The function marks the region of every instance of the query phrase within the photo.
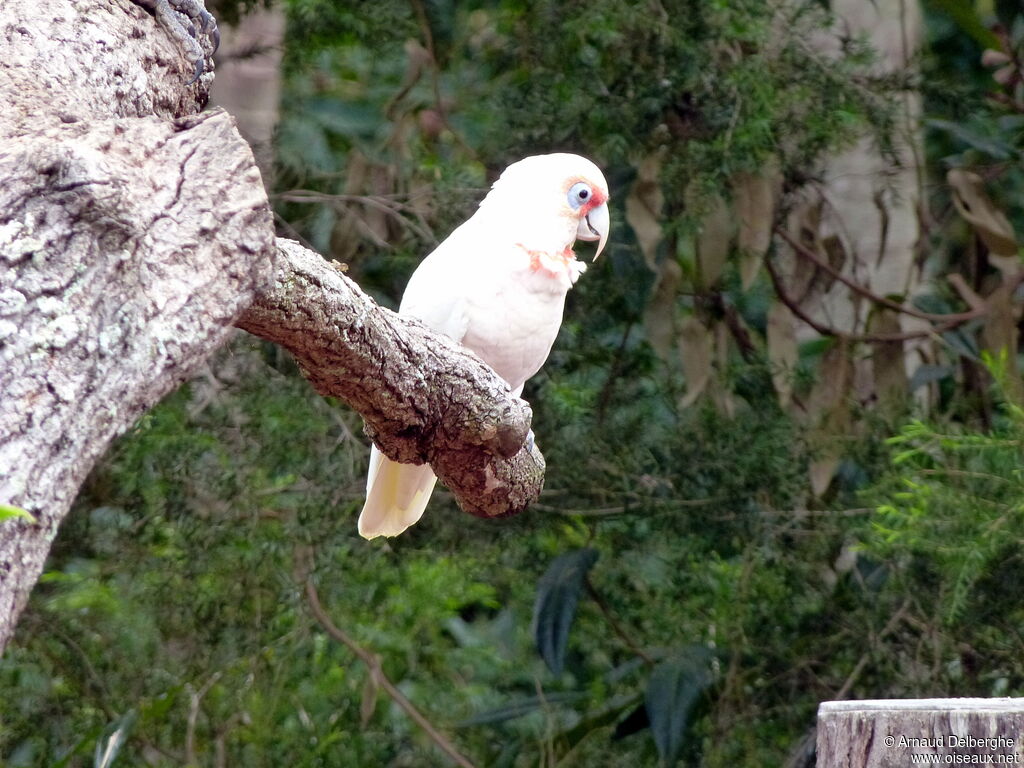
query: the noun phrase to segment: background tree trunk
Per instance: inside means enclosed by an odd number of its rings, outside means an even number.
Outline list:
[[[918,256],[922,189],[920,114],[921,96],[908,88],[896,119],[893,153],[899,160],[898,166],[867,136],[852,148],[830,159],[822,170],[820,183],[808,185],[785,223],[790,237],[841,274],[879,297],[899,296],[908,304],[918,290],[922,278]],[[812,490],[819,496],[826,492],[838,467],[843,448],[834,437],[845,432],[851,399],[863,404],[904,402],[912,375],[921,364],[935,362],[931,338],[919,338],[912,341],[880,341],[865,347],[843,343],[823,359],[820,378],[810,397],[810,421],[819,456],[810,469]],[[930,327],[926,321],[887,310],[824,271],[781,240],[786,291],[812,320],[845,334],[897,335]],[[923,18],[918,0],[839,0],[831,5],[838,18],[835,34],[824,34],[814,43],[825,56],[840,55],[841,38],[864,36],[878,54],[877,75],[901,77],[910,73],[922,40]],[[780,305],[776,311],[776,322],[784,327],[779,347],[818,337],[817,332]]]
[[[281,63],[284,43],[285,15],[281,7],[257,10],[242,17],[236,26],[228,27],[221,25],[221,42],[217,55],[216,77],[211,89],[211,102],[225,109],[235,118],[240,132],[252,148],[258,165],[268,187],[274,187],[269,175],[273,168],[273,135],[279,119],[279,105],[282,86]]]

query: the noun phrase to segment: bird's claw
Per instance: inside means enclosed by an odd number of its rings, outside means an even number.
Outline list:
[[[193,76],[186,84],[186,86],[190,86],[199,80],[205,69],[205,62],[203,58],[197,58],[195,61],[195,71]]]
[[[212,45],[211,56],[216,53],[219,48],[220,42],[220,32],[215,17],[207,11],[204,7],[193,0],[192,3],[193,9],[197,12],[199,21],[201,25],[201,33],[209,37]],[[173,5],[177,8],[177,3],[188,3],[190,0],[171,0]],[[187,14],[189,11],[181,11]],[[189,17],[194,19],[197,17]]]

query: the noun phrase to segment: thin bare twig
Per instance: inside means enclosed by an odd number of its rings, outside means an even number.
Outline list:
[[[245,717],[240,712],[234,712],[221,727],[216,730],[214,738],[214,760],[215,768],[226,768],[227,764],[227,737],[230,732],[240,721],[244,721]]]
[[[306,579],[305,588],[307,600],[311,613],[327,634],[333,639],[343,644],[351,651],[366,665],[372,680],[391,697],[394,702],[424,731],[431,740],[461,768],[475,768],[474,764],[459,752],[449,739],[440,732],[385,675],[379,657],[361,646],[344,631],[333,623],[323,608],[311,577]]]
[[[222,676],[222,672],[218,671],[211,676],[201,687],[198,691],[191,690],[191,685],[187,686],[189,690],[190,700],[186,726],[185,743],[185,761],[188,766],[197,766],[195,751],[195,731],[202,699],[208,693],[210,689]]]
[[[832,277],[866,298],[877,304],[907,315],[932,322],[964,322],[981,316],[987,313],[987,308],[975,308],[961,313],[939,314],[924,312],[876,294],[869,289],[845,275],[807,247],[800,243],[781,227],[776,227],[775,232],[792,247],[797,254],[813,263]]]
[[[624,504],[604,507],[572,508],[567,508],[536,502],[530,508],[539,511],[550,512],[567,516],[594,517],[603,517],[624,514],[639,507],[644,504],[655,506],[665,507],[669,509],[707,506],[723,500],[719,497],[704,499],[658,499],[651,497],[641,497],[641,500],[629,506]]]
[[[861,334],[851,333],[826,325],[815,320],[786,292],[782,279],[770,258],[765,258],[765,266],[779,300],[798,318],[822,335],[835,337],[850,342],[864,342],[868,343],[895,342],[935,336],[962,324],[965,320],[956,320],[918,331],[890,334]]]
[[[391,196],[375,195],[333,194],[301,189],[297,189],[273,195],[272,198],[288,202],[307,203],[329,203],[336,207],[355,204],[378,210],[392,217],[422,240],[429,243],[437,243],[437,237],[419,221],[414,222],[402,213],[414,212],[411,206]]]
[[[841,687],[831,699],[835,700],[843,700],[847,696],[869,660],[870,651],[863,654]],[[907,610],[910,606],[910,598],[906,598],[899,608],[890,618],[879,634],[872,639],[876,642],[880,641],[892,632],[904,618]]]
[[[798,242],[781,227],[776,227],[775,232],[792,247],[798,255],[810,261],[849,288],[877,304],[906,315],[937,323],[931,328],[896,334],[853,334],[820,323],[811,318],[785,290],[781,277],[769,258],[765,258],[765,265],[779,299],[800,319],[823,335],[834,336],[852,342],[897,342],[938,335],[969,321],[987,316],[990,311],[989,305],[967,288],[961,276],[954,273],[947,278],[950,282],[972,308],[965,312],[940,314],[924,312],[878,295],[843,274],[812,251]],[[1012,289],[1024,282],[1024,269],[1005,279]]]
[[[860,508],[819,510],[799,509],[777,510],[763,510],[756,513],[756,517],[760,519],[778,519],[798,521],[809,518],[835,518],[856,517],[868,515],[875,513],[875,508]],[[707,520],[715,522],[728,522],[751,518],[751,513],[725,513],[727,514],[707,516]]]

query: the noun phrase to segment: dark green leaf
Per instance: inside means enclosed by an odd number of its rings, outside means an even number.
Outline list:
[[[1007,160],[1017,152],[1010,144],[998,138],[981,135],[960,123],[937,119],[926,120],[929,127],[946,132],[958,140],[996,160]]]
[[[73,759],[88,752],[87,745],[100,736],[103,727],[98,726],[90,729],[79,737],[72,746],[68,747],[58,759],[50,764],[50,768],[67,768]],[[4,765],[12,767],[22,765],[20,764],[11,759]]]
[[[954,371],[953,367],[949,365],[944,365],[922,364],[915,371],[909,383],[909,391],[914,392],[919,388],[926,385],[946,378],[953,375]]]
[[[617,741],[631,735],[641,731],[649,727],[650,723],[646,707],[644,703],[640,703],[637,707],[632,710],[627,716],[618,723],[611,737],[613,741]]]
[[[145,723],[163,724],[169,711],[177,703],[179,694],[184,689],[184,685],[176,685],[153,699],[145,701],[140,704],[140,713]]]
[[[857,555],[856,566],[856,571],[862,583],[867,590],[871,592],[878,592],[888,579],[889,571],[888,567],[883,563],[861,553]]]
[[[370,136],[379,124],[379,118],[371,109],[348,103],[343,103],[333,99],[311,99],[307,106],[309,116],[314,119],[322,126],[328,130],[344,136]]]
[[[565,743],[571,749],[597,730],[605,728],[617,722],[623,721],[623,713],[635,711],[639,701],[639,708],[643,710],[642,696],[639,692],[616,695],[604,705],[587,712],[569,726],[553,734],[554,738]],[[612,740],[616,740],[613,732]]]
[[[694,648],[660,664],[653,670],[646,689],[645,704],[653,737],[663,764],[673,767],[678,759],[692,722],[691,717],[695,705],[713,681],[710,665],[711,658],[706,649]]]
[[[804,360],[818,358],[835,345],[835,340],[831,338],[826,337],[801,343],[798,348],[800,359]]]
[[[923,293],[915,296],[912,300],[913,306],[921,311],[936,314],[950,313],[955,311],[951,304],[945,297],[932,293]]]
[[[931,5],[946,15],[965,33],[975,40],[981,47],[997,49],[1000,47],[999,41],[995,34],[985,27],[974,8],[973,4],[962,0],[929,0]]]
[[[586,548],[564,554],[556,558],[539,581],[533,617],[533,631],[537,649],[554,676],[560,676],[563,670],[569,631],[575,615],[580,593],[587,573],[597,560],[599,554],[596,549]]]
[[[967,333],[961,328],[957,328],[942,334],[943,340],[959,355],[975,361],[980,361],[980,353],[975,338],[971,335]]]

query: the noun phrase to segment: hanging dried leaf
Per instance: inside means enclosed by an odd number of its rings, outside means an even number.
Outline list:
[[[728,366],[728,359],[732,341],[730,330],[724,322],[717,322],[713,325],[715,348],[715,364],[713,370],[718,372],[718,378],[722,377]],[[726,387],[718,385],[710,388],[709,393],[716,408],[720,413],[730,418],[735,416],[737,408],[735,395]]]
[[[435,184],[426,179],[420,178],[413,181],[410,186],[408,205],[410,210],[425,227],[427,222],[434,214],[434,198]]]
[[[360,721],[362,729],[366,729],[375,711],[378,698],[379,686],[377,675],[375,670],[371,670],[365,680],[363,687],[360,704]]]
[[[828,489],[840,463],[840,456],[836,447],[831,446],[819,449],[818,458],[810,462],[809,469],[809,476],[812,492],[817,497],[823,496]]]
[[[342,261],[350,261],[358,249],[360,242],[360,217],[362,210],[357,206],[346,206],[340,210],[331,234],[331,255]],[[345,195],[358,195],[363,193],[369,168],[366,158],[358,149],[353,149],[349,154],[346,163],[346,176],[343,191]]]
[[[792,399],[794,370],[798,360],[798,349],[795,330],[795,321],[791,312],[782,302],[776,302],[770,308],[767,317],[766,339],[768,356],[771,367],[771,378],[781,406],[786,409]]]
[[[896,405],[905,399],[908,383],[906,369],[904,343],[899,341],[872,342],[871,363],[875,394],[879,402],[884,406]],[[881,308],[873,312],[868,323],[869,332],[876,334],[898,334],[902,330],[899,315],[893,310]]]
[[[947,174],[947,180],[952,189],[954,203],[961,216],[969,222],[991,253],[996,258],[992,261],[1006,274],[1007,267],[1013,271],[1019,268],[1017,261],[1018,247],[1016,237],[1012,225],[1006,216],[990,199],[985,189],[983,180],[976,174],[960,169],[952,169]],[[998,257],[1011,257],[1010,264],[1000,263]]]
[[[664,197],[657,177],[661,163],[660,153],[654,153],[645,158],[638,168],[637,177],[625,202],[625,218],[635,234],[646,264],[653,271],[658,271],[656,255],[657,249],[663,238],[661,226],[661,215],[664,202]]]
[[[406,40],[403,47],[407,57],[407,63],[401,86],[387,104],[384,111],[389,120],[395,120],[403,103],[407,103],[405,99],[426,71],[427,73],[433,65],[433,58],[428,50],[416,40],[411,38]]]
[[[686,392],[680,404],[684,408],[694,403],[707,387],[712,372],[713,340],[712,332],[696,317],[692,315],[685,318],[681,324],[679,338],[679,350],[686,382]]]
[[[848,258],[843,245],[834,234],[823,239],[822,233],[825,228],[823,221],[830,210],[826,201],[820,199],[798,206],[787,219],[787,230],[792,238],[840,271]],[[810,296],[827,293],[834,281],[832,277],[795,252],[787,245],[781,244],[781,252],[788,255],[787,262],[790,266],[787,277],[791,297],[802,303]]]
[[[700,229],[696,244],[700,286],[707,288],[714,286],[722,275],[728,254],[730,242],[735,224],[729,207],[720,196],[715,195],[709,202],[707,211],[701,220]]]
[[[770,246],[776,206],[781,193],[781,175],[777,162],[772,160],[759,175],[745,173],[735,176],[732,183],[735,212],[739,228],[737,245],[740,251],[740,271],[742,288],[746,291],[752,285],[760,268],[762,258]]]
[[[386,243],[392,242],[399,233],[398,229],[392,229],[393,223],[390,216],[381,208],[374,206],[364,206],[362,220],[374,239]],[[369,191],[371,195],[387,196],[395,191],[395,180],[396,172],[393,166],[379,164],[371,165],[368,179],[370,187]]]
[[[649,342],[661,359],[667,362],[671,357],[676,336],[676,301],[678,288],[683,276],[682,269],[674,259],[666,259],[661,263],[651,297],[645,309],[644,320]]]
[[[853,365],[848,344],[839,343],[828,350],[822,357],[818,378],[808,398],[807,411],[815,424],[807,438],[816,457],[810,464],[809,473],[812,491],[819,498],[826,492],[839,465],[842,452],[842,438],[848,431],[850,424],[850,413],[848,399],[853,379]]]
[[[1015,404],[1024,404],[1024,387],[1017,362],[1018,338],[1018,325],[1021,315],[1021,306],[1014,302],[1014,287],[1016,280],[1003,282],[987,299],[989,310],[986,322],[981,334],[982,347],[990,352],[997,359],[1004,355],[1006,361],[1003,377],[1004,394]]]
[[[762,266],[764,255],[763,251],[760,253],[746,249],[741,249],[738,254],[741,285],[742,291],[747,291],[753,284],[759,273]]]

